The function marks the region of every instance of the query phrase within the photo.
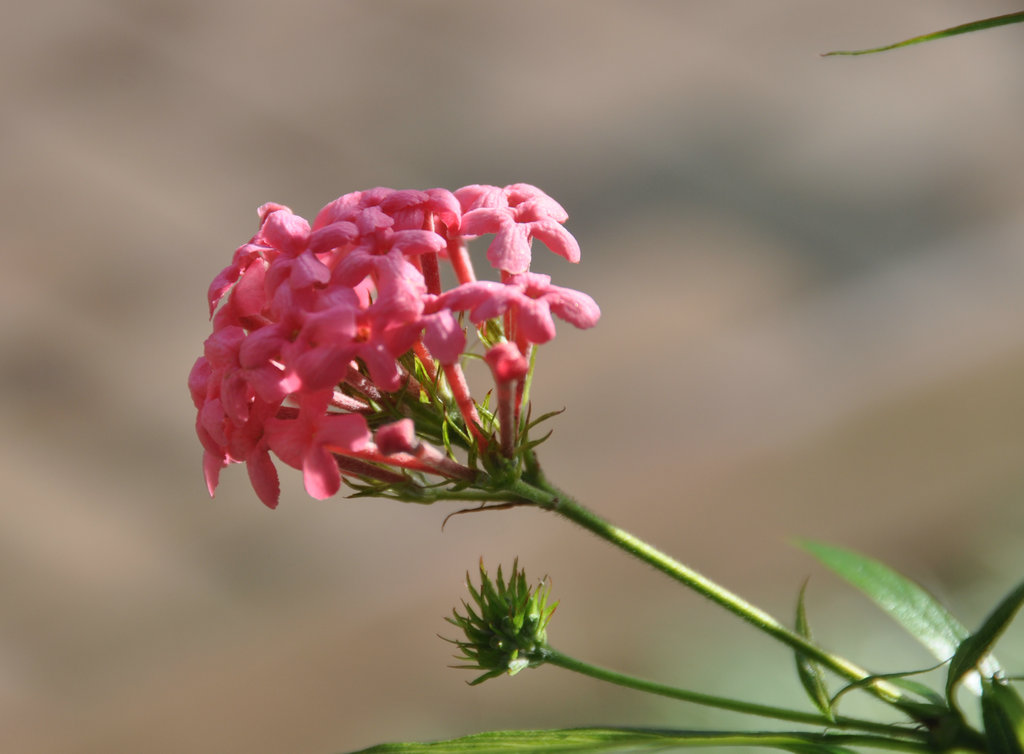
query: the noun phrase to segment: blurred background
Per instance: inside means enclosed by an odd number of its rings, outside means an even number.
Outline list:
[[[584,254],[579,267],[537,250],[538,269],[594,296],[604,311],[599,328],[578,334],[567,327],[540,353],[535,408],[566,409],[541,455],[552,477],[590,506],[788,620],[801,582],[809,576],[809,613],[819,641],[876,670],[927,666],[931,659],[870,605],[819,568],[792,543],[805,536],[857,548],[901,568],[939,595],[972,627],[1024,572],[1024,146],[1024,27],[1013,26],[865,59],[821,59],[819,52],[875,45],[1020,8],[1018,3],[927,0],[836,2],[435,2],[176,0],[64,0],[11,7],[0,30],[3,253],[0,300],[3,525],[0,529],[0,737],[5,751],[38,754],[101,752],[338,752],[388,740],[441,738],[491,728],[611,724],[687,726],[737,724],[676,703],[641,697],[548,667],[469,688],[438,635],[482,554],[492,568],[517,556],[532,576],[551,575],[561,605],[549,632],[554,645],[583,659],[663,681],[777,704],[800,696],[788,653],[720,611],[563,522],[527,509],[442,520],[456,506],[306,498],[298,474],[284,474],[280,509],[260,505],[241,467],[226,469],[215,501],[206,495],[185,378],[209,331],[205,287],[256,228],[256,206],[276,200],[309,217],[337,195],[361,188],[536,183],[564,205]],[[1011,629],[1002,657],[1024,661],[1020,627]]]

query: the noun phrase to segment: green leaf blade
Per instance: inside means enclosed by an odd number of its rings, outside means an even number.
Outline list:
[[[949,660],[970,632],[933,597],[921,587],[878,561],[847,549],[810,541],[803,541],[799,544],[832,571],[860,590],[921,643],[940,661]]]
[[[967,23],[924,35],[914,37],[891,44],[878,47],[858,50],[840,51],[830,51],[822,56],[857,56],[877,53],[914,45],[945,38],[1006,25],[1024,22],[1024,11],[1009,14]]]

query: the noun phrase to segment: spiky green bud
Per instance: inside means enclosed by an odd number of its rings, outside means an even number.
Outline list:
[[[532,590],[528,584],[524,570],[518,569],[518,559],[514,561],[511,575],[506,583],[499,565],[496,579],[492,581],[480,560],[480,589],[474,588],[467,572],[467,585],[473,602],[462,601],[465,615],[453,609],[453,616],[445,619],[462,630],[465,638],[450,640],[462,653],[456,657],[468,663],[454,667],[485,671],[470,683],[474,685],[504,673],[514,675],[526,667],[535,667],[546,661],[548,655],[546,627],[558,603],[547,604],[551,584],[544,579]]]

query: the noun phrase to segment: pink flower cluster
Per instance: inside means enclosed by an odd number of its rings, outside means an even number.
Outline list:
[[[417,438],[412,422],[405,418],[371,431],[368,422],[386,394],[417,392],[422,387],[407,367],[410,353],[432,379],[444,378],[467,430],[482,450],[488,442],[459,364],[468,347],[464,320],[481,328],[494,319],[504,336],[485,354],[499,388],[501,452],[511,457],[518,409],[508,407],[527,372],[529,349],[555,337],[553,315],[583,329],[595,325],[601,312],[588,295],[552,285],[549,276],[529,272],[533,238],[571,262],[579,261],[579,245],[561,225],[568,217],[560,205],[534,186],[516,184],[505,187],[471,185],[455,191],[374,189],[347,194],[325,205],[312,224],[277,203],[259,207],[260,230],[235,252],[232,263],[214,278],[207,295],[214,329],[189,376],[189,387],[198,412],[196,430],[204,448],[204,473],[211,496],[225,465],[244,462],[257,495],[270,508],[276,507],[281,489],[271,454],[301,472],[309,495],[321,500],[338,492],[343,472],[367,480],[399,482],[405,469],[465,480],[477,473]],[[499,281],[477,281],[464,240],[493,233],[486,257],[500,273]],[[446,291],[441,288],[440,260],[451,264],[457,284]]]

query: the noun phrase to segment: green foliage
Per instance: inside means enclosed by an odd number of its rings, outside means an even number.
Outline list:
[[[915,37],[898,42],[878,47],[866,49],[849,51],[834,51],[823,54],[827,56],[856,56],[876,53],[936,40],[1001,26],[1024,22],[1024,12],[1017,12],[1000,16],[967,23],[935,32]]]
[[[829,720],[833,720],[832,702],[824,678],[824,669],[820,664],[809,659],[806,654],[796,651],[795,658],[798,676],[801,683],[811,701]],[[796,611],[795,628],[798,634],[809,640],[813,640],[806,615],[805,604],[806,581],[799,592]]]
[[[1016,614],[1024,600],[1024,583],[1021,583],[1001,601],[976,632],[962,641],[950,663],[946,687],[946,695],[950,705],[955,705],[954,694],[957,684],[961,682],[966,675],[977,668],[988,679],[998,670],[998,666],[993,668],[993,661],[988,659],[991,648],[1003,633]]]
[[[755,746],[780,749],[798,754],[850,754],[850,745],[882,746],[887,740],[873,736],[847,736],[836,734],[774,733],[739,733],[618,728],[579,728],[558,730],[496,731],[471,735],[451,740],[423,743],[397,743],[378,745],[362,751],[357,754],[492,754],[504,752],[517,752],[521,754],[567,754],[571,752],[622,752],[653,751],[664,752],[684,748],[729,747]],[[914,745],[890,746],[884,747],[917,750]]]
[[[1019,695],[1011,688],[1002,682],[985,680],[982,687],[981,707],[987,747],[990,754],[1024,754],[1024,706]]]
[[[864,593],[926,647],[940,661],[949,660],[970,632],[930,594],[917,584],[877,561],[850,550],[815,542],[803,541],[801,546],[834,572]]]

